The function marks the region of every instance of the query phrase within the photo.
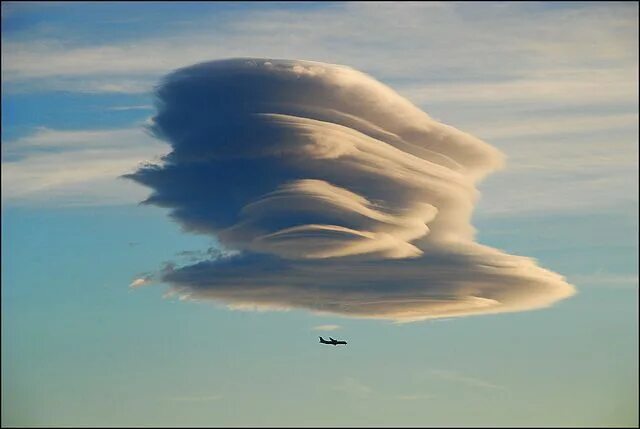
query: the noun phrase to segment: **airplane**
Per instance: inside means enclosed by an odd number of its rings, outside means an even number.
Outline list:
[[[335,345],[333,346],[340,345],[345,345],[348,343],[345,341],[339,341],[329,337],[330,341],[325,340],[321,337],[319,337],[320,341],[320,343],[324,344]]]

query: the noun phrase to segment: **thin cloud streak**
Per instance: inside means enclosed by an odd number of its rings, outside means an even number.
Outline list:
[[[129,286],[131,288],[137,288],[150,284],[153,279],[152,276],[143,276],[145,277],[140,277],[133,280]]]
[[[339,325],[320,325],[312,328],[313,330],[318,331],[332,331],[340,329],[342,327]]]
[[[445,370],[431,370],[430,373],[431,375],[441,379],[454,382],[463,384],[471,387],[475,387],[484,389],[504,391],[508,389],[503,386],[498,385],[478,378],[472,377],[467,376],[455,371]]]
[[[120,111],[141,110],[152,110],[155,108],[151,105],[134,105],[130,106],[116,106],[108,108],[107,110],[114,111]]]
[[[560,105],[564,106],[598,104],[615,104],[620,103],[637,104],[638,98],[638,87],[633,70],[615,70],[600,74],[580,74],[568,73],[563,79],[553,78],[542,79],[534,76],[519,80],[490,83],[484,82],[480,83],[458,82],[452,84],[415,86],[402,88],[400,92],[406,94],[416,103],[462,104],[471,102],[488,106],[508,104],[515,106],[526,104],[538,104],[543,103],[547,106]]]
[[[157,140],[138,128],[107,130],[92,130],[72,131],[41,128],[29,135],[13,141],[3,142],[2,153],[2,200],[14,204],[96,205],[134,203],[148,193],[139,186],[134,186],[120,179],[121,175],[134,170],[141,163],[158,157],[166,152],[166,147]]]
[[[575,134],[579,135],[611,130],[638,129],[638,113],[628,113],[628,114],[598,115],[584,115],[555,118],[548,118],[544,120],[528,121],[522,121],[518,123],[494,124],[490,126],[486,124],[470,125],[475,135],[479,135],[486,139],[510,139],[535,136],[559,137],[568,134]]]

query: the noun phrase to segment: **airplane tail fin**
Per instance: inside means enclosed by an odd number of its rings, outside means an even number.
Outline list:
[[[322,337],[319,337],[321,343],[322,342],[324,341]]]

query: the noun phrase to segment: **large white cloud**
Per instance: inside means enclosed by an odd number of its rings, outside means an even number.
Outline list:
[[[508,255],[476,243],[470,220],[477,193],[475,183],[502,165],[502,153],[477,138],[436,121],[388,87],[366,75],[348,67],[303,61],[240,59],[205,63],[178,70],[167,77],[157,89],[158,110],[152,129],[173,148],[160,165],[149,165],[128,176],[154,190],[147,203],[170,208],[173,217],[188,230],[214,235],[226,247],[242,253],[165,271],[162,277],[184,296],[222,300],[236,307],[286,308],[300,307],[322,312],[406,321],[466,314],[513,311],[546,306],[573,293],[573,288],[558,275],[538,267],[531,259]]]

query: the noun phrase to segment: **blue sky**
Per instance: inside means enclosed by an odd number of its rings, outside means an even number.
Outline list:
[[[638,425],[638,145],[638,6],[627,3],[356,4],[352,3],[2,3],[2,425],[498,425]],[[435,118],[485,140],[507,154],[507,166],[479,184],[482,195],[472,218],[479,242],[515,254],[533,257],[544,267],[564,275],[577,289],[577,295],[541,310],[403,324],[317,315],[301,310],[282,312],[232,311],[221,305],[163,298],[165,285],[129,289],[131,281],[181,257],[179,252],[204,249],[215,244],[210,237],[182,232],[163,209],[137,205],[149,191],[116,177],[169,150],[143,131],[154,111],[151,90],[171,70],[202,61],[241,56],[303,59],[349,65],[387,84]],[[319,332],[350,340],[347,349],[320,348],[315,340]],[[340,325],[335,332],[314,331],[314,326]]]

